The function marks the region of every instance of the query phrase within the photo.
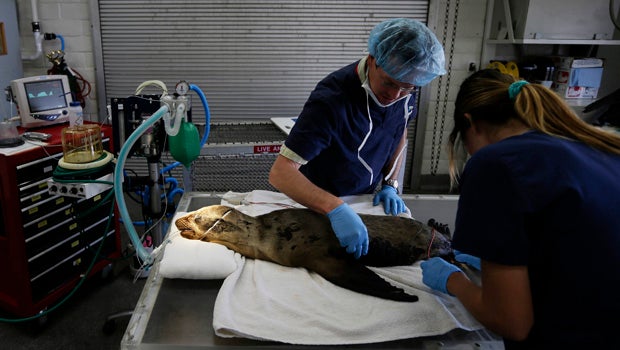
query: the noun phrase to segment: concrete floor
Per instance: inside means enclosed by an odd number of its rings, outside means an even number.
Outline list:
[[[45,350],[49,349],[78,350],[119,349],[123,335],[129,321],[129,317],[118,318],[115,322],[115,330],[110,334],[103,333],[103,327],[107,316],[121,311],[130,310],[136,305],[146,280],[142,279],[134,280],[126,266],[118,272],[109,276],[105,279],[94,278],[86,282],[65,304],[48,314],[46,322],[31,321],[18,323],[8,323],[0,322],[0,349],[23,350],[30,349]],[[10,319],[15,317],[0,311],[0,318]]]

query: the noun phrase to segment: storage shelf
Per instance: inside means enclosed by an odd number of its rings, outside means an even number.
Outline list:
[[[516,39],[512,40],[508,39],[504,39],[500,40],[496,39],[489,39],[485,41],[488,44],[511,44],[515,45],[524,44],[535,44],[533,45],[542,44],[565,45],[620,45],[620,40],[591,40],[569,39],[560,40],[556,39]]]
[[[594,28],[586,33],[599,33],[599,39],[568,39],[572,37],[579,36],[579,34],[572,35],[569,33],[582,33],[569,30],[557,29],[555,38],[548,38],[552,35],[541,34],[538,39],[523,37],[532,37],[528,33],[537,33],[539,28],[526,30],[516,26],[513,13],[511,13],[510,0],[487,0],[486,5],[485,27],[483,36],[484,38],[479,62],[489,62],[497,57],[498,53],[503,57],[518,55],[525,51],[532,52],[537,56],[562,55],[559,51],[566,52],[575,52],[574,48],[583,51],[589,47],[605,47],[620,46],[620,38],[613,37],[606,31],[598,31]],[[548,4],[558,4],[559,0],[544,2]],[[585,36],[584,37],[595,38],[594,34]],[[597,21],[597,18],[591,18],[590,21]],[[568,56],[580,55],[577,53],[573,53]],[[522,5],[529,2],[517,2]],[[528,20],[519,17],[520,21]],[[506,23],[513,24],[506,27]],[[570,22],[565,24],[570,27]],[[520,12],[517,16],[523,16]],[[539,5],[542,1],[537,1]]]
[[[598,100],[595,98],[585,98],[581,99],[564,99],[564,100],[569,106],[574,107],[585,107],[592,103],[593,103]]]

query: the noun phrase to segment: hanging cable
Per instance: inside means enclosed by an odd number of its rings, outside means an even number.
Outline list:
[[[443,145],[443,135],[445,124],[448,99],[450,83],[452,63],[454,54],[455,38],[458,18],[459,0],[454,0],[454,11],[451,31],[450,34],[450,48],[447,63],[447,75],[439,76],[435,112],[431,148],[431,167],[430,171],[431,175],[436,175],[437,173],[441,152]],[[450,9],[452,1],[448,0],[446,3],[446,8],[444,20],[444,26],[442,42],[443,47],[445,48],[448,40],[448,27],[451,13]],[[438,122],[440,122],[440,126],[438,128]],[[444,77],[446,81],[444,85]],[[441,95],[443,91],[443,96]]]

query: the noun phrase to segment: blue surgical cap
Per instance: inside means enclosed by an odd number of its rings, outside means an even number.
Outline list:
[[[445,74],[445,58],[443,48],[434,34],[425,25],[418,21],[406,18],[393,18],[377,24],[370,33],[368,43],[369,54],[375,58],[378,65],[391,77],[400,82],[420,86],[426,85],[439,75]]]

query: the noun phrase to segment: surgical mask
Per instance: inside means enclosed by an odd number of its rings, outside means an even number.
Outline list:
[[[378,99],[370,87],[369,82],[367,76],[365,80],[362,84],[362,86],[375,102],[378,105],[382,107],[388,107],[405,98],[409,96],[407,95],[401,96],[401,97],[388,104],[384,104],[380,103]]]

